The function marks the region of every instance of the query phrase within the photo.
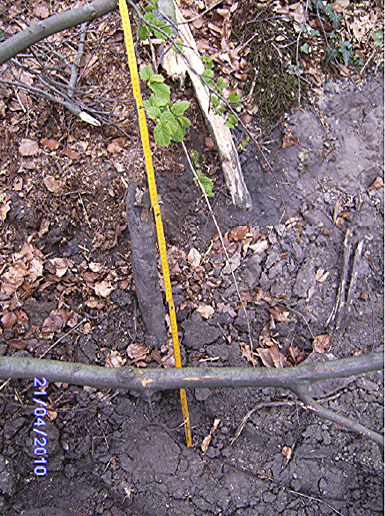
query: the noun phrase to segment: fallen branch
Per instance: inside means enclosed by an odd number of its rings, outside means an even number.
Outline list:
[[[96,0],[96,1],[78,8],[68,10],[41,21],[14,35],[0,44],[0,65],[37,42],[58,32],[72,28],[85,22],[89,22],[114,10],[117,9],[117,0]]]
[[[62,382],[78,385],[88,385],[99,389],[116,388],[151,392],[184,388],[265,387],[285,388],[295,393],[312,411],[321,416],[371,439],[381,446],[384,444],[382,436],[363,426],[318,405],[308,393],[308,386],[312,383],[328,379],[354,376],[383,368],[384,353],[371,353],[360,356],[284,369],[262,368],[212,368],[208,367],[164,369],[138,369],[129,367],[111,368],[50,360],[15,357],[0,357],[0,378],[45,378],[51,382]]]

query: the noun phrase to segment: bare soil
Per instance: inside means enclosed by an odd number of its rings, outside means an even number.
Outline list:
[[[240,154],[245,179],[253,200],[253,209],[245,213],[235,208],[225,188],[215,150],[205,148],[206,130],[190,90],[193,123],[186,144],[200,151],[202,170],[214,180],[213,211],[224,234],[251,325],[252,350],[246,348],[249,338],[246,321],[208,211],[177,144],[164,151],[152,146],[169,254],[171,275],[181,339],[183,366],[251,366],[250,361],[268,360],[272,343],[291,365],[318,357],[339,358],[383,348],[383,188],[370,188],[377,178],[383,178],[383,76],[372,74],[358,85],[347,79],[326,82],[313,105],[286,115],[272,133],[274,142],[265,148],[271,169],[249,144]],[[383,453],[374,443],[320,419],[304,409],[289,392],[273,389],[212,390],[198,389],[187,392],[194,446],[186,449],[178,392],[158,394],[148,401],[131,392],[106,391],[55,384],[48,386],[47,447],[47,476],[36,477],[33,472],[33,382],[13,380],[2,387],[0,401],[0,509],[5,516],[163,515],[172,516],[340,515],[383,515]],[[130,244],[123,201],[129,180],[144,181],[135,120],[125,126],[128,137],[73,121],[65,112],[44,102],[29,104],[27,117],[13,100],[6,107],[15,117],[1,120],[2,171],[0,177],[1,206],[5,221],[1,226],[1,278],[8,291],[2,291],[2,328],[0,351],[2,355],[41,357],[108,366],[160,367],[173,365],[170,341],[158,351],[148,339],[137,304],[130,261]],[[331,384],[326,382],[315,394],[322,404],[382,433],[383,429],[383,373],[375,373]],[[352,234],[347,276],[350,283],[355,250],[362,241],[351,301],[341,315],[339,329],[327,321],[334,307],[343,267],[344,238],[350,227]],[[331,338],[325,354],[314,353],[314,340],[323,334]],[[24,138],[38,143],[38,150],[27,156],[20,146]],[[217,419],[221,419],[205,454],[200,448]],[[188,259],[192,248],[200,254],[200,264]],[[233,441],[244,417],[253,409],[239,436]],[[50,149],[45,138],[60,143],[56,149]]]

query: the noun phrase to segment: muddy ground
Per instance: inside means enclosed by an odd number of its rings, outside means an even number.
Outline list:
[[[315,416],[304,409],[289,392],[273,389],[212,390],[202,389],[187,392],[194,446],[186,449],[178,392],[156,394],[150,403],[132,392],[95,390],[59,384],[49,385],[47,476],[37,477],[33,471],[33,382],[12,380],[2,388],[0,402],[0,513],[9,516],[221,515],[226,516],[340,514],[370,516],[383,514],[383,454],[376,444]],[[253,200],[253,210],[244,213],[234,207],[223,183],[215,152],[203,148],[207,133],[199,115],[186,143],[200,150],[214,184],[213,210],[225,237],[251,325],[254,347],[268,349],[272,338],[290,363],[314,358],[312,342],[319,334],[331,337],[327,358],[340,358],[383,348],[383,188],[369,188],[378,177],[383,178],[383,76],[373,74],[358,85],[347,79],[327,82],[318,93],[318,102],[286,117],[280,128],[271,130],[274,142],[265,149],[271,171],[250,146],[240,153],[245,179]],[[22,283],[13,283],[12,298],[4,298],[0,354],[53,358],[101,365],[155,367],[172,363],[169,342],[157,353],[145,332],[136,301],[130,262],[130,246],[124,210],[124,195],[133,171],[127,169],[137,136],[120,140],[80,124],[73,124],[44,104],[35,112],[48,122],[42,125],[30,119],[21,133],[4,124],[8,156],[3,155],[2,200],[9,208],[2,229],[2,263],[17,264]],[[181,340],[183,365],[251,366],[247,358],[248,327],[209,214],[177,145],[164,152],[154,151]],[[383,432],[383,374],[374,373],[322,388],[314,394],[327,406],[379,432]],[[348,273],[349,282],[356,253],[357,277],[352,287],[351,302],[336,324],[327,324],[335,303],[343,265],[343,242],[349,227],[352,231]],[[39,142],[39,153],[20,151],[21,139],[63,141],[62,125],[68,128],[66,154]],[[205,454],[201,449],[202,440],[209,434],[215,419],[221,419]],[[238,437],[233,441],[244,416],[255,407]],[[199,262],[188,259],[194,247]],[[263,365],[257,352],[251,358]],[[270,312],[278,303],[282,312]],[[32,273],[41,266],[41,277]]]

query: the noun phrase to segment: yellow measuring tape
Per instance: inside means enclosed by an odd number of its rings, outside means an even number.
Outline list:
[[[176,319],[175,306],[173,301],[170,277],[164,233],[157,193],[154,171],[144,108],[140,90],[140,84],[131,28],[126,1],[124,0],[119,0],[119,8],[122,21],[126,49],[132,84],[133,94],[136,101],[140,131],[145,161],[151,204],[154,214],[163,275],[166,298],[168,304],[176,368],[182,368],[177,323]],[[185,389],[181,389],[180,394],[184,423],[187,447],[192,445],[191,431],[187,401]]]

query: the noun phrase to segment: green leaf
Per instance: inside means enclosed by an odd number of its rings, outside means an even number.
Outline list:
[[[161,108],[168,105],[170,102],[170,98],[169,96],[165,96],[163,97],[157,97],[156,96],[154,105],[157,107]]]
[[[157,8],[158,8],[158,0],[154,0],[154,5],[152,4],[148,4],[145,9],[146,12],[150,12]]]
[[[223,77],[219,77],[217,83],[217,88],[219,91],[223,91],[228,85],[228,83],[224,81]]]
[[[149,84],[150,89],[154,92],[155,95],[159,97],[165,97],[170,98],[170,90],[169,86],[163,83],[158,83],[157,82]]]
[[[342,43],[338,46],[338,51],[342,56],[344,63],[345,66],[348,66],[350,59],[351,55],[351,51],[352,45],[350,41],[346,41]]]
[[[171,112],[167,111],[165,111],[161,113],[160,120],[161,122],[165,122],[168,126],[172,134],[173,133],[177,131],[177,124],[176,120],[174,116]]]
[[[214,66],[212,58],[207,56],[203,56],[202,58],[205,64],[206,71],[207,70],[211,70],[213,67]]]
[[[193,161],[194,167],[198,169],[200,168],[199,163],[199,157],[198,153],[195,149],[191,149],[190,152],[190,156]]]
[[[196,171],[199,180],[208,197],[213,197],[214,195],[212,191],[213,191],[213,183],[211,179],[203,175],[199,169]]]
[[[342,14],[335,14],[333,8],[331,4],[326,4],[326,5],[322,7],[323,12],[328,15],[335,29],[336,31],[342,18]]]
[[[230,113],[228,116],[227,121],[226,119],[225,126],[226,126],[230,129],[234,128],[238,123],[238,121],[236,117]]]
[[[215,77],[214,76],[214,71],[211,69],[207,69],[203,71],[202,77],[204,77],[207,81],[207,79]]]
[[[178,123],[185,129],[191,126],[191,122],[188,118],[183,116],[179,116],[177,119]]]
[[[176,142],[180,142],[184,140],[186,130],[180,123],[179,119],[177,119],[177,128],[175,132],[172,135],[171,139]]]
[[[166,123],[156,125],[154,131],[154,137],[155,141],[159,146],[168,147],[170,143],[171,139],[171,132],[169,128]]]
[[[374,43],[375,46],[381,46],[383,41],[383,31],[384,30],[380,29],[378,30],[372,34],[372,36]]]
[[[150,119],[155,120],[159,119],[162,113],[160,109],[157,107],[151,106],[147,108],[147,114]]]
[[[155,82],[159,83],[163,83],[164,81],[164,77],[162,75],[158,74],[153,74],[150,79],[150,84]]]
[[[140,78],[145,82],[149,81],[154,74],[154,73],[150,66],[146,66],[142,68],[140,72]]]
[[[311,53],[310,52],[310,48],[308,44],[309,43],[305,43],[299,47],[299,50],[304,53],[307,54]]]
[[[235,91],[234,91],[229,95],[228,100],[232,105],[234,107],[239,107],[241,98],[239,94]]]
[[[171,107],[171,112],[176,116],[182,115],[189,107],[190,105],[190,103],[186,101],[181,101],[183,102],[178,102],[173,104]]]
[[[148,33],[147,28],[145,24],[141,23],[140,25],[139,32],[139,39],[142,41],[144,41],[148,39]]]
[[[161,20],[158,20],[153,12],[149,12],[144,15],[145,22],[146,21],[150,24],[160,28],[162,29],[163,33],[160,32],[154,28],[149,26],[147,26],[147,30],[151,32],[156,38],[162,39],[166,39],[167,35],[171,35],[172,33],[172,29],[171,27],[167,27]]]
[[[216,108],[218,107],[220,103],[220,99],[216,96],[212,94],[211,97],[211,101],[214,107]]]

